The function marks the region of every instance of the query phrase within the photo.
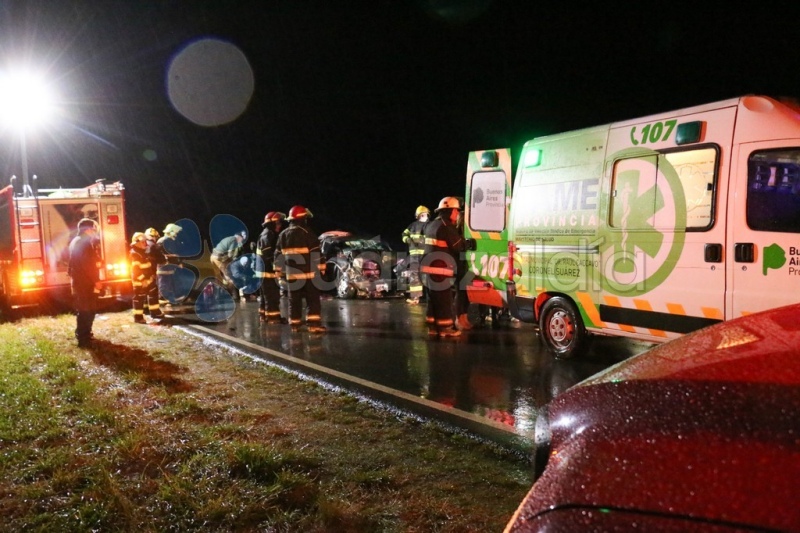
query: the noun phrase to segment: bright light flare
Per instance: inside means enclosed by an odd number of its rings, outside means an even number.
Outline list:
[[[5,124],[26,131],[42,125],[53,115],[55,107],[55,100],[53,92],[44,81],[42,76],[25,72],[23,73],[0,73],[0,121]]]

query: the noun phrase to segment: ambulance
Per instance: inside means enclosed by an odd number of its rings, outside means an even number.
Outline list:
[[[465,190],[465,236],[474,240],[474,249],[466,252],[471,275],[465,282],[471,303],[508,308],[514,317],[538,324],[543,343],[560,359],[584,353],[592,334],[623,336],[651,342],[663,342],[717,322],[800,301],[800,106],[757,94],[532,140],[524,143],[512,189],[510,152],[504,149],[470,152]],[[748,342],[744,336],[729,342]]]
[[[70,278],[68,274],[69,244],[77,232],[77,223],[85,217],[97,221],[100,231],[99,251],[103,261],[100,275],[103,285],[101,300],[109,303],[130,297],[132,291],[128,259],[128,243],[125,230],[126,225],[124,187],[120,182],[108,183],[101,179],[90,186],[79,188],[39,189],[26,184],[16,187],[13,183],[0,190],[0,313],[5,318],[12,318],[18,309],[54,303],[64,305],[70,302]]]

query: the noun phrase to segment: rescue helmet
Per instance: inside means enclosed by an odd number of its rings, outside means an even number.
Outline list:
[[[77,228],[79,233],[87,229],[91,229],[98,230],[98,226],[97,221],[90,218],[83,218],[77,223]]]
[[[435,212],[439,213],[438,212],[444,209],[455,209],[460,210],[461,206],[458,198],[454,197],[444,197],[439,203],[438,207],[436,208]]]
[[[165,235],[170,236],[176,236],[183,228],[175,224],[171,223],[165,227],[165,228],[163,232]]]
[[[160,236],[159,232],[155,229],[155,228],[151,227],[147,229],[146,229],[144,233],[145,235],[148,239],[157,240]]]
[[[272,211],[267,213],[264,219],[263,225],[285,219],[286,215],[280,212],[276,211]]]
[[[300,205],[296,205],[291,208],[288,215],[287,220],[293,220],[301,218],[313,218],[311,211]]]
[[[136,232],[132,235],[131,244],[131,245],[135,245],[139,242],[145,241],[146,239],[145,233],[140,232]]]
[[[426,206],[422,205],[421,205],[419,206],[418,206],[415,212],[415,217],[418,218],[423,214],[428,213],[430,213],[430,211]]]

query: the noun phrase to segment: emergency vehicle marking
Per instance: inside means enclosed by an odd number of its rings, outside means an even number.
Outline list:
[[[660,121],[650,124],[644,125],[637,139],[637,127],[633,126],[630,133],[630,138],[632,145],[637,146],[641,144],[654,143],[667,141],[671,135],[677,123],[677,119],[671,119],[664,122]]]
[[[473,273],[482,277],[499,278],[505,279],[508,274],[508,255],[487,254],[481,255],[479,259],[476,253],[472,252],[469,256],[471,265],[470,269]],[[477,264],[478,260],[480,264]]]
[[[611,156],[610,162],[616,161],[617,185],[617,199],[621,205],[617,231],[609,233],[611,238],[600,243],[602,262],[601,275],[604,279],[604,288],[613,294],[631,296],[645,294],[662,283],[672,272],[682,252],[685,238],[686,203],[682,184],[674,168],[665,158],[651,157],[659,153],[648,150],[628,149]],[[664,232],[656,228],[654,218],[659,217],[659,228],[670,228],[671,242],[665,246]],[[654,184],[643,176],[655,176]]]

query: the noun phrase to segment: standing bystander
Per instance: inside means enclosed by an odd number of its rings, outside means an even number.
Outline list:
[[[79,347],[83,348],[90,347],[93,339],[92,327],[97,311],[97,296],[100,292],[99,269],[100,257],[97,246],[99,238],[99,233],[97,222],[91,219],[84,218],[79,221],[77,226],[78,234],[69,244],[69,262],[68,271],[71,278],[71,287],[76,318],[76,327],[75,334]]]

